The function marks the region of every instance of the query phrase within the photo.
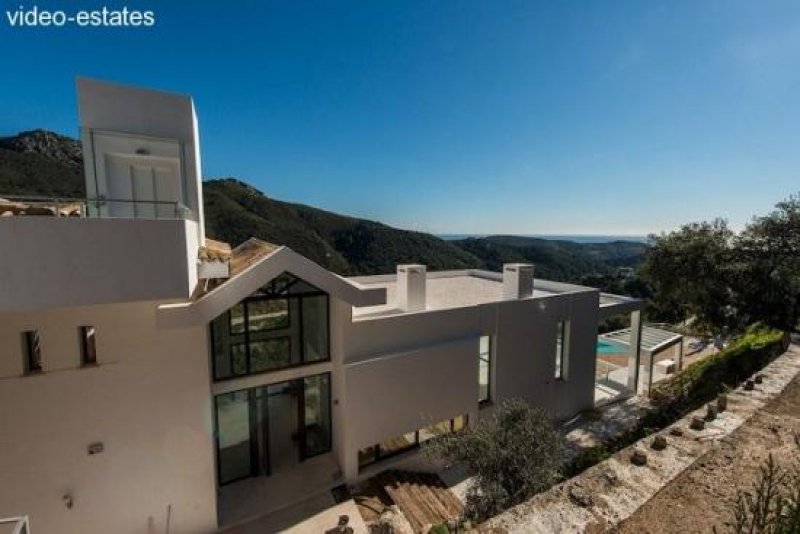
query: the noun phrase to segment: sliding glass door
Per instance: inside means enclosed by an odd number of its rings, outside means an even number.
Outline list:
[[[251,476],[264,476],[286,469],[307,458],[330,451],[331,447],[330,373],[326,373],[219,395],[215,399],[218,471],[220,485]]]

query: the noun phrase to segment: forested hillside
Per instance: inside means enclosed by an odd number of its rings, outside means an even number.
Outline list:
[[[619,266],[636,266],[642,259],[646,246],[639,243],[625,242],[586,244],[513,236],[496,236],[456,241],[446,241],[429,234],[396,229],[381,223],[342,215],[303,205],[275,200],[240,180],[230,178],[204,181],[206,229],[209,236],[235,245],[252,236],[289,247],[340,274],[371,274],[392,272],[399,263],[423,263],[431,270],[473,268],[498,270],[507,262],[535,262],[538,276],[560,280],[580,282],[591,276],[613,275]],[[0,139],[0,195],[36,195],[75,198],[85,197],[81,143],[71,138],[40,130]]]

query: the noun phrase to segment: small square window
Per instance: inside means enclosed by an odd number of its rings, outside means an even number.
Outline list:
[[[79,329],[81,348],[81,364],[85,366],[97,364],[96,343],[96,329],[92,326],[81,326]]]
[[[25,354],[25,373],[37,373],[42,371],[41,342],[38,330],[24,331],[23,339]]]

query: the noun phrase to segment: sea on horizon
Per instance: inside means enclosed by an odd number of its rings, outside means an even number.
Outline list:
[[[528,237],[561,241],[567,241],[584,244],[599,243],[607,243],[617,241],[626,241],[640,243],[647,243],[647,236],[629,235],[595,235],[561,234],[509,234],[521,237]],[[437,237],[446,240],[455,240],[486,237],[494,234],[437,234]]]

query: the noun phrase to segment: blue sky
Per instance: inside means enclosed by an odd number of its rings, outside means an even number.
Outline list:
[[[800,188],[800,3],[793,1],[619,1],[597,2],[479,1],[207,2],[130,2],[127,7],[154,10],[158,21],[153,29],[21,29],[0,25],[3,53],[0,135],[41,127],[72,135],[78,133],[73,77],[82,75],[193,94],[199,114],[206,177],[237,176],[273,196],[409,228],[444,233],[524,233],[639,234],[676,228],[680,223],[722,216],[737,227]],[[40,0],[39,8],[85,9],[123,4],[108,2]],[[3,11],[29,2],[2,0]]]

